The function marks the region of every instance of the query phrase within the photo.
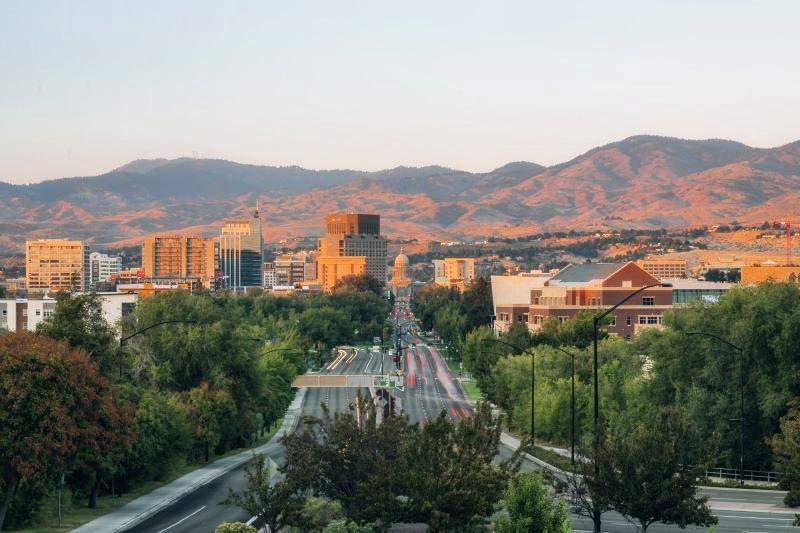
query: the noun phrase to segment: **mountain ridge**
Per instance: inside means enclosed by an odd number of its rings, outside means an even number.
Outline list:
[[[78,237],[97,245],[129,244],[153,233],[187,231],[214,236],[225,217],[246,215],[259,200],[267,239],[321,234],[325,212],[341,210],[371,211],[382,214],[385,231],[391,237],[427,239],[456,239],[497,235],[518,236],[543,230],[633,227],[680,227],[728,222],[733,220],[758,222],[792,216],[800,200],[800,140],[772,148],[754,148],[730,139],[691,140],[651,135],[638,135],[596,147],[564,163],[548,167],[524,161],[508,163],[488,172],[474,173],[436,165],[421,167],[400,166],[373,172],[346,169],[311,170],[296,166],[281,167],[243,164],[219,159],[137,159],[102,175],[51,180],[27,185],[0,184],[0,245],[19,251],[23,239],[56,236]]]

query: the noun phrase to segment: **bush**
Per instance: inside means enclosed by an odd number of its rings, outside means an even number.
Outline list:
[[[257,529],[250,525],[240,522],[225,522],[217,526],[214,533],[257,533]]]

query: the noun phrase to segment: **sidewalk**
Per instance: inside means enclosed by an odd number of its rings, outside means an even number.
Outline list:
[[[174,481],[136,499],[123,506],[72,531],[81,533],[104,532],[115,532],[130,528],[169,506],[183,497],[252,459],[254,454],[267,453],[277,448],[280,440],[284,435],[294,430],[300,420],[304,398],[307,389],[301,387],[287,410],[281,427],[268,443],[216,461],[191,472]]]

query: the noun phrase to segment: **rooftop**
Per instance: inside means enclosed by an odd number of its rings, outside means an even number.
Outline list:
[[[573,264],[569,265],[563,269],[550,280],[552,284],[583,283],[587,283],[596,280],[601,280],[605,279],[624,266],[624,263],[585,263],[583,264]]]

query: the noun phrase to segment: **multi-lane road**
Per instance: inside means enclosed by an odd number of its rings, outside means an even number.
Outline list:
[[[392,389],[392,394],[399,399],[403,411],[411,421],[421,423],[442,413],[455,421],[472,415],[472,410],[460,385],[437,350],[425,344],[422,339],[406,334],[404,338],[403,363],[403,390]],[[243,468],[239,467],[185,497],[130,530],[139,533],[211,532],[222,521],[248,521],[254,519],[238,507],[218,505],[226,497],[229,489],[240,490],[245,484]],[[734,491],[722,489],[711,489],[707,493],[718,510],[714,512],[720,520],[719,532],[762,531],[784,531],[793,523],[791,514],[766,511],[768,506],[779,503],[781,495],[770,491]],[[344,347],[320,372],[331,374],[379,374],[382,361],[385,374],[394,370],[394,363],[389,355],[372,352],[368,349]],[[354,388],[308,388],[305,393],[302,411],[304,416],[318,417],[322,415],[322,403],[332,412],[345,412],[353,402],[360,389]],[[633,532],[637,529],[617,513],[609,513],[604,516],[603,530],[613,532]],[[279,443],[269,445],[267,454],[280,465],[285,453]],[[591,531],[591,520],[573,515],[573,529]],[[655,532],[679,530],[676,526],[654,525],[649,529]],[[725,511],[726,505],[742,507],[738,504],[750,505],[750,510]],[[507,457],[513,452],[509,447],[501,446],[500,456]],[[522,469],[529,470],[536,467],[532,462],[525,462]],[[361,389],[362,394],[369,394],[369,389]],[[703,532],[705,528],[693,528]]]

